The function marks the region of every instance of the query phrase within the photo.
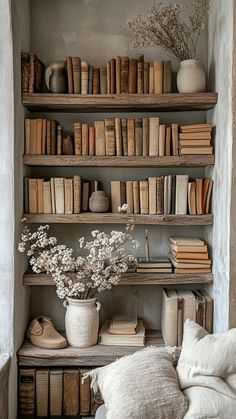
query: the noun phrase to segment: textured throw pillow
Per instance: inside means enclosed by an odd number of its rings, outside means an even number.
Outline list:
[[[99,387],[107,409],[107,419],[182,419],[187,411],[188,403],[187,399],[180,390],[175,369],[173,366],[173,361],[175,350],[174,348],[158,348],[150,347],[120,359],[107,366],[93,370],[85,375],[91,378],[91,386],[96,393],[98,387]]]
[[[231,419],[236,418],[236,329],[232,329],[227,332],[209,335],[203,328],[192,321],[186,320],[184,327],[184,334],[181,354],[178,362],[177,371],[179,379],[180,387],[189,400],[189,409],[184,419],[198,419],[223,418]]]

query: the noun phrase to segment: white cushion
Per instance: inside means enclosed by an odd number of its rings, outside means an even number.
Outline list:
[[[180,390],[175,369],[173,365],[174,348],[157,348],[151,347],[127,356],[126,356],[107,366],[93,370],[85,375],[91,377],[91,386],[95,392],[99,386],[107,411],[107,419],[126,419],[130,418],[135,419],[182,419],[187,411],[188,404],[187,399]]]

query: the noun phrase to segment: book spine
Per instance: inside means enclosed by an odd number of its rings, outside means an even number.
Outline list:
[[[55,214],[56,212],[55,197],[55,191],[54,178],[51,178],[50,180],[50,184],[51,200],[52,210],[52,214]]]
[[[46,154],[46,149],[47,133],[47,121],[44,117],[43,121],[42,132],[42,151],[41,149],[42,155],[44,155]]]
[[[149,120],[149,155],[152,156],[158,156],[159,154],[159,118],[157,117],[150,117]]]
[[[171,214],[175,214],[175,210],[176,194],[176,177],[174,174],[172,177],[171,194]]]
[[[24,369],[20,368],[19,373],[19,409],[21,417],[26,416],[34,416],[35,412],[35,374],[36,370],[34,369]]]
[[[82,155],[84,156],[88,156],[89,152],[89,144],[88,129],[88,125],[86,124],[82,124]]]
[[[49,390],[50,398],[50,415],[53,416],[61,416],[62,414],[62,408],[63,388],[63,374],[62,370],[54,369],[54,368],[50,370],[50,392]]]
[[[115,156],[116,152],[116,146],[115,127],[115,122],[114,118],[105,118],[105,131],[106,149],[106,155],[109,156]]]
[[[164,214],[164,176],[159,176],[161,177],[157,177],[157,214],[162,215],[160,214]]]
[[[26,177],[24,179],[24,211],[25,213],[29,213],[29,179],[30,178]]]
[[[89,127],[89,154],[90,156],[94,156],[95,154],[95,128],[93,127]]]
[[[48,411],[49,389],[49,369],[48,369],[42,368],[44,369],[37,369],[36,372],[36,408],[37,416],[40,417],[47,417],[48,415]]]
[[[106,149],[105,130],[105,125],[104,121],[95,121],[95,155],[98,156],[105,156],[106,154]]]
[[[121,93],[121,57],[119,56],[118,55],[115,59],[115,66],[116,82],[116,93],[119,94]]]
[[[36,119],[36,153],[37,155],[41,155],[42,153],[42,130],[43,122],[41,118],[37,118],[39,119]]]
[[[129,62],[129,82],[128,80],[129,88],[129,92],[130,94],[134,94],[137,93],[137,60],[135,59],[130,59]]]
[[[43,184],[43,213],[46,214],[51,214],[52,212],[52,205],[51,188],[51,181],[44,181]]]
[[[144,92],[144,56],[142,55],[138,57],[137,62],[137,93],[139,94],[143,94]]]
[[[72,136],[73,135],[67,135],[67,136],[62,138],[62,154],[65,155],[73,155],[74,153],[74,140]]]
[[[154,68],[155,67],[151,66],[149,68],[149,94],[154,94]]]
[[[64,182],[64,178],[54,178],[55,197],[55,204],[56,214],[64,214],[65,212],[65,201]]]
[[[120,118],[115,118],[115,132],[116,150],[116,155],[118,156],[122,156],[122,141],[121,126],[121,122]]]
[[[90,380],[91,379],[87,378],[84,380],[82,380],[83,374],[84,374],[89,371],[81,368],[80,373],[80,415],[82,416],[86,416],[90,415]]]
[[[37,211],[38,213],[42,213],[44,212],[44,208],[43,191],[43,179],[37,179]]]
[[[148,185],[148,181],[141,181],[139,182],[140,194],[140,213],[143,214],[148,214],[149,212],[149,202]]]
[[[124,118],[122,118],[121,121],[121,125],[122,141],[123,151],[123,155],[126,156],[128,155],[128,146],[127,129],[127,120]]]
[[[149,154],[149,118],[143,118],[143,151],[143,156],[148,156]]]
[[[52,155],[56,155],[56,150],[57,146],[56,148],[57,136],[57,122],[54,120],[52,120],[51,123],[51,153]]]
[[[57,155],[61,155],[62,153],[62,127],[63,126],[59,125],[57,127]]]
[[[38,200],[37,193],[38,195],[37,186],[37,179],[35,179],[29,178],[28,182],[29,190],[28,194],[29,198],[29,213],[30,213],[34,214],[38,212]]]
[[[92,65],[88,65],[88,83],[87,92],[88,94],[92,94],[93,92],[93,77],[94,69]]]
[[[26,118],[25,121],[25,146],[24,151],[26,155],[29,155],[31,150],[29,149],[31,148],[30,145],[30,124],[31,120],[28,118]]]
[[[110,62],[107,62],[106,69],[107,86],[107,94],[110,94],[111,92],[111,69]]]
[[[102,94],[106,94],[107,92],[107,71],[106,67],[101,67],[100,72],[100,93]]]
[[[51,155],[51,120],[47,120],[46,125],[46,153],[47,155]]]
[[[157,181],[156,177],[149,177],[148,180],[149,194],[148,192],[149,200],[149,214],[156,214],[157,210]]]
[[[149,66],[150,66],[149,62],[145,62],[144,65],[144,93],[147,94],[149,93]]]
[[[139,182],[137,181],[133,181],[133,196],[134,210],[134,214],[139,214],[140,212],[140,201],[139,186]]]
[[[111,94],[115,94],[116,92],[116,75],[115,71],[116,65],[115,60],[114,58],[110,60],[111,76]]]
[[[162,94],[163,92],[163,61],[157,60],[155,60],[154,63],[154,93],[157,94]]]
[[[73,80],[73,93],[76,94],[80,94],[81,92],[81,59],[78,57],[72,57],[72,62]]]
[[[165,125],[160,125],[159,130],[159,156],[161,157],[165,155],[165,135],[166,129]]]
[[[69,94],[73,94],[74,93],[73,80],[73,72],[72,61],[72,57],[68,56],[66,59],[67,76],[68,82],[68,92]]]
[[[93,94],[99,94],[100,92],[100,69],[98,68],[94,68],[93,75]]]
[[[171,127],[166,127],[166,135],[165,150],[165,154],[166,156],[170,156],[171,154]]]
[[[65,194],[65,214],[73,214],[73,180],[71,179],[66,179],[64,180]]]
[[[127,131],[128,149],[128,156],[134,156],[135,154],[135,120],[130,118],[128,118],[127,121]]]
[[[89,67],[87,62],[86,61],[82,61],[81,64],[81,94],[88,94],[88,77]]]
[[[82,186],[82,211],[88,212],[89,196],[89,189],[90,185],[89,182],[87,182],[83,181]]]
[[[82,185],[82,181],[81,176],[75,175],[73,179],[73,188],[74,206],[74,213],[77,214],[81,212],[81,199]]]
[[[36,136],[36,124],[37,120],[35,119],[31,119],[30,122],[30,154],[34,155],[37,154]]]
[[[82,155],[82,126],[80,122],[78,122],[74,124],[74,141],[75,151],[75,155]]]
[[[164,70],[163,87],[163,93],[171,93],[172,91],[172,64],[170,60],[166,61],[164,61]]]
[[[129,73],[129,58],[127,57],[121,57],[121,93],[128,93],[128,89]]]
[[[79,370],[73,369],[63,370],[63,415],[66,416],[77,416],[79,413]]]
[[[35,89],[35,67],[36,55],[34,53],[30,53],[29,64],[29,93],[34,93]]]
[[[30,58],[29,53],[22,52],[21,55],[21,88],[22,94],[30,92],[29,91],[29,81],[30,63]]]
[[[178,124],[173,124],[171,125],[172,131],[172,150],[173,156],[177,156],[179,155],[178,138]]]
[[[143,154],[143,122],[142,118],[136,118],[135,121],[135,155],[138,156],[142,156]]]
[[[134,208],[133,191],[133,181],[126,181],[126,199],[128,207],[127,213],[132,213],[134,212]]]

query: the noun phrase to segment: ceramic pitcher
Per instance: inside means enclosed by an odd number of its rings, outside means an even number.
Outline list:
[[[192,93],[203,92],[206,87],[206,76],[201,64],[198,60],[193,59],[189,59],[181,62],[180,68],[177,75],[177,85],[179,93]]]
[[[67,78],[65,65],[66,65],[65,61],[56,61],[58,62],[51,63],[47,69],[46,68],[45,78],[46,84],[51,93],[67,93]]]

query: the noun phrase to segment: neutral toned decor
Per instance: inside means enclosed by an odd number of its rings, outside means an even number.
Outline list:
[[[65,338],[59,333],[57,331],[53,323],[52,322],[51,318],[44,316],[39,316],[32,320],[27,330],[26,336],[30,340],[32,344],[42,348],[49,349],[61,349],[67,347],[67,342]]]
[[[188,59],[190,60],[185,60],[181,62],[179,71],[177,75],[177,85],[179,93],[192,93],[203,92],[206,87],[206,76],[201,64],[198,60],[194,59]]]
[[[67,77],[65,69],[65,61],[60,61],[50,64],[50,65],[46,70],[45,76],[45,80],[48,88],[51,93],[66,93],[67,91]]]
[[[103,191],[96,191],[94,192],[93,192],[89,200],[89,207],[92,212],[99,213],[107,212],[109,208],[109,199],[105,192]]]

